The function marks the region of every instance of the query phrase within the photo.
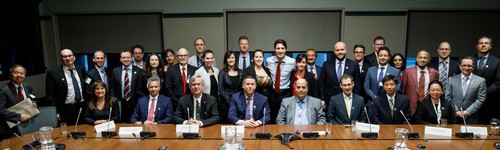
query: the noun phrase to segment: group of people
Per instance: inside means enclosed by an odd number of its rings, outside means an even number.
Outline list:
[[[416,123],[438,123],[445,117],[449,123],[486,123],[491,118],[499,115],[493,108],[499,103],[493,99],[500,85],[500,59],[490,54],[492,39],[486,36],[480,37],[476,46],[477,54],[473,56],[463,56],[459,62],[450,58],[451,46],[449,42],[442,42],[437,49],[438,59],[431,59],[429,52],[425,50],[419,51],[416,57],[416,66],[405,69],[405,57],[401,54],[392,54],[383,37],[377,36],[373,41],[374,52],[365,56],[365,45],[357,44],[353,47],[354,60],[346,58],[347,49],[345,42],[334,42],[333,51],[335,58],[325,61],[322,66],[316,65],[316,51],[311,49],[292,58],[286,54],[287,44],[285,40],[279,39],[274,42],[275,55],[265,58],[262,49],[257,49],[250,54],[248,37],[242,36],[238,39],[239,52],[229,50],[224,55],[223,68],[219,70],[215,65],[214,52],[205,48],[204,38],[196,38],[194,42],[196,54],[191,56],[186,48],[179,48],[176,53],[171,49],[163,50],[162,57],[152,53],[148,60],[144,61],[144,49],[140,44],[120,53],[121,65],[111,70],[104,67],[106,54],[101,50],[95,51],[93,58],[95,66],[86,72],[82,67],[75,64],[75,57],[71,49],[63,49],[60,53],[62,64],[46,71],[46,102],[56,107],[58,120],[71,125],[77,122],[78,114],[83,114],[81,121],[95,126],[110,121],[140,124],[160,124],[169,123],[207,126],[218,123],[243,125],[247,127],[256,127],[266,123],[285,124],[349,124],[353,121],[365,122],[369,119],[378,124],[405,124],[405,117]],[[0,88],[0,117],[6,120],[23,122],[29,120],[32,116],[6,111],[7,108],[33,95],[33,87],[23,82],[26,70],[23,66],[15,65],[10,70],[11,81]],[[3,121],[0,134],[4,137],[10,136],[15,129],[9,129]]]

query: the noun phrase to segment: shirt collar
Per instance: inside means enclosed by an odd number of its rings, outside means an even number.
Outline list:
[[[158,99],[159,94],[153,97],[153,96],[150,95],[150,100],[152,100],[154,98],[155,100],[159,100]]]
[[[387,94],[386,93],[387,99],[388,100],[392,98],[394,101],[395,99],[396,93],[392,96],[390,96]]]
[[[443,59],[439,58],[439,63],[443,62],[444,61],[445,61],[446,64],[449,63],[450,59],[449,56],[446,60],[441,60]]]

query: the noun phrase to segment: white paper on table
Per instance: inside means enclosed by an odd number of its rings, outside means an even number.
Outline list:
[[[199,133],[199,126],[197,125],[187,125],[177,124],[176,127],[176,132],[179,133]]]
[[[140,134],[141,131],[142,133],[143,127],[120,127],[119,130],[119,135],[132,135],[132,133],[136,133],[134,134],[138,135]]]
[[[313,132],[316,132],[320,135],[325,135],[326,133],[326,131],[303,131],[305,132],[301,132],[301,134]]]
[[[425,126],[424,133],[425,134],[436,135],[440,136],[451,137],[452,135],[452,129],[450,128],[435,127],[429,126]]]
[[[356,123],[356,131],[363,131],[372,132],[379,133],[380,127],[380,125],[372,124],[371,125],[367,123],[357,122]],[[371,127],[371,131],[370,129]]]
[[[467,132],[471,133],[469,132],[471,132],[475,134],[478,134],[484,136],[488,135],[487,127],[481,127],[467,126]],[[460,131],[462,132],[466,132],[465,126],[461,126]]]
[[[115,123],[113,122],[115,121],[111,121],[97,125],[94,126],[95,131],[98,133],[104,131],[114,131],[114,130],[116,127]]]
[[[239,134],[244,134],[244,131],[245,129],[243,125],[236,125],[234,126],[221,126],[221,134],[225,134],[226,130],[226,128],[236,128],[236,132]]]

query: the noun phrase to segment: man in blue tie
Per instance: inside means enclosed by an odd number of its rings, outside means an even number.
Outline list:
[[[85,83],[87,84],[86,87],[86,92],[90,95],[92,95],[91,86],[94,82],[100,80],[104,82],[108,88],[107,90],[109,91],[109,85],[110,87],[109,81],[110,73],[108,69],[104,67],[104,66],[106,59],[105,53],[101,50],[98,50],[94,52],[93,61],[95,65],[95,67],[92,67],[86,74],[86,79]]]
[[[239,37],[238,44],[240,51],[240,53],[236,55],[236,61],[238,65],[238,68],[244,70],[250,65],[253,59],[253,55],[248,52],[249,46],[249,38],[244,35],[243,35]]]
[[[388,65],[389,59],[391,55],[390,50],[388,47],[382,46],[384,47],[380,47],[377,53],[378,61],[378,65],[370,67],[367,72],[366,76],[364,80],[364,91],[370,99],[368,100],[373,101],[376,97],[384,92],[383,88],[382,79],[387,75],[392,75],[396,77],[398,80],[400,77],[400,71],[392,66]],[[400,91],[400,83],[397,83],[397,90]]]
[[[298,125],[319,124],[317,125],[325,124],[326,122],[325,114],[322,108],[322,100],[307,95],[308,89],[308,82],[304,79],[297,79],[295,86],[296,92],[296,96],[288,97],[289,98],[284,98],[281,104],[279,112],[276,119],[276,124],[294,124]]]
[[[205,49],[205,40],[203,38],[199,37],[200,38],[196,38],[194,42],[194,45],[196,52],[193,56],[189,57],[188,62],[188,64],[194,66],[198,68],[202,66],[203,66],[202,57],[202,55]],[[214,62],[212,66],[217,66],[216,63],[215,59]]]
[[[267,97],[256,92],[255,93],[256,85],[256,79],[252,76],[246,76],[243,80],[243,86],[242,84],[243,91],[236,93],[232,95],[232,101],[229,109],[229,113],[228,118],[231,123],[238,125],[243,125],[246,127],[256,127],[261,125],[270,121],[270,110],[268,102]]]

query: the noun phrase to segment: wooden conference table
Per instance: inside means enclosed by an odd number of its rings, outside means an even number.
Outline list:
[[[138,139],[139,144],[132,135],[120,135],[109,138],[102,137],[94,132],[93,126],[87,125],[79,125],[77,131],[87,133],[86,139],[69,140],[65,135],[62,135],[60,129],[56,128],[53,133],[56,144],[65,144],[67,149],[108,149],[141,149],[141,145],[146,150],[157,149],[161,146],[165,146],[169,149],[217,149],[219,145],[223,143],[220,130],[223,124],[200,128],[199,134],[201,139],[181,139],[177,137],[175,125],[170,124],[164,125],[150,125],[147,130],[156,132],[156,136],[144,140]],[[394,145],[395,133],[396,128],[410,128],[406,125],[381,125],[378,139],[365,139],[360,136],[361,132],[357,132],[343,125],[329,125],[333,134],[323,135],[316,139],[308,138],[304,138],[290,142],[290,146],[296,149],[379,149],[385,149]],[[418,149],[416,145],[423,144],[428,149],[480,149],[484,142],[484,149],[496,149],[492,146],[494,142],[500,141],[500,136],[481,137],[472,139],[464,139],[453,136],[450,138],[424,135],[424,125],[413,125],[414,131],[420,133],[420,139],[416,140],[408,140],[406,143],[410,149]],[[254,134],[263,131],[261,126],[256,128],[246,128],[244,133],[243,142],[249,150],[260,149],[291,149],[286,146],[281,144],[281,140],[274,138],[270,140],[262,140],[256,139]],[[265,132],[272,133],[273,136],[282,133],[292,133],[308,131],[325,131],[326,125],[265,125]],[[10,143],[11,149],[19,150],[24,144],[19,138],[10,138]],[[447,128],[452,128],[454,133],[459,131],[460,125],[448,125]],[[28,141],[32,141],[32,134],[27,134],[20,137]],[[142,126],[132,124],[117,124],[117,127],[123,127]],[[67,126],[68,131],[74,131],[74,126]],[[474,125],[487,127],[484,125]]]

